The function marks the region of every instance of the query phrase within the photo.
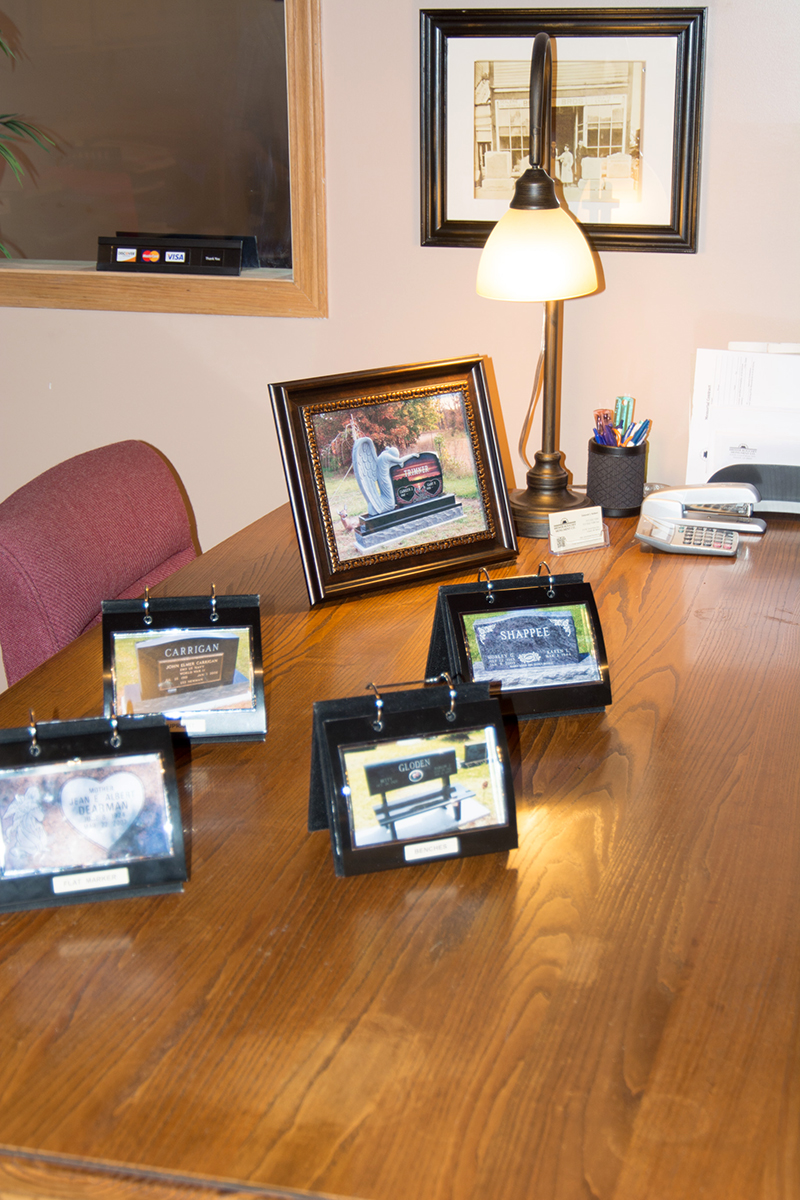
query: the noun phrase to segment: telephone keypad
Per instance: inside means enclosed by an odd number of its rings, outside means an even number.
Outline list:
[[[699,549],[715,550],[719,552],[731,552],[734,548],[734,535],[733,531],[716,528],[707,528],[683,525],[679,525],[678,530],[684,546]]]

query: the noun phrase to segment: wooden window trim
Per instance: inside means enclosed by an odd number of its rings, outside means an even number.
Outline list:
[[[289,105],[289,137],[293,267],[290,278],[280,277],[282,273],[265,270],[246,272],[239,277],[151,276],[122,275],[95,271],[94,264],[76,267],[57,263],[30,263],[24,260],[0,265],[0,306],[305,317],[327,317],[324,140],[320,0],[285,0]]]

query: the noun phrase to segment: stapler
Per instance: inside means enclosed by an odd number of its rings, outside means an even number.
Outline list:
[[[635,536],[641,541],[661,550],[694,554],[712,554],[734,556],[738,550],[738,533],[762,534],[766,528],[765,520],[752,516],[753,506],[760,501],[760,494],[753,484],[728,482],[664,488],[647,495],[642,503],[639,523]]]

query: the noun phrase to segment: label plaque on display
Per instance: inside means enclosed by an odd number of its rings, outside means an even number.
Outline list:
[[[445,586],[439,589],[426,668],[428,675],[447,670],[456,680],[487,683],[505,715],[531,717],[601,710],[611,703],[610,675],[601,625],[591,587],[580,574],[522,577],[481,583]]]
[[[163,716],[40,723],[22,729],[0,730],[0,912],[180,890],[187,875],[171,735]]]
[[[337,875],[359,874],[437,860],[508,850],[517,847],[516,813],[509,753],[499,706],[483,684],[456,687],[432,687],[314,704],[309,830],[329,830]]]
[[[193,741],[263,740],[266,730],[258,595],[179,597],[104,601],[103,605],[104,708],[107,717],[114,711],[121,715],[163,714],[168,720],[180,723]]]

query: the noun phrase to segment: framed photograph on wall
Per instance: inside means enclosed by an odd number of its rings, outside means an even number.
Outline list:
[[[501,9],[429,10],[421,12],[422,245],[481,247],[509,205],[517,179],[529,165],[529,90],[532,41],[537,32],[547,32],[553,40],[553,124],[552,169],[563,203],[582,225],[595,249],[696,252],[706,8],[657,8],[617,9]]]
[[[310,601],[313,605],[321,600],[464,565],[499,561],[516,556],[517,548],[493,418],[484,358],[472,358],[303,380],[269,386]]]

